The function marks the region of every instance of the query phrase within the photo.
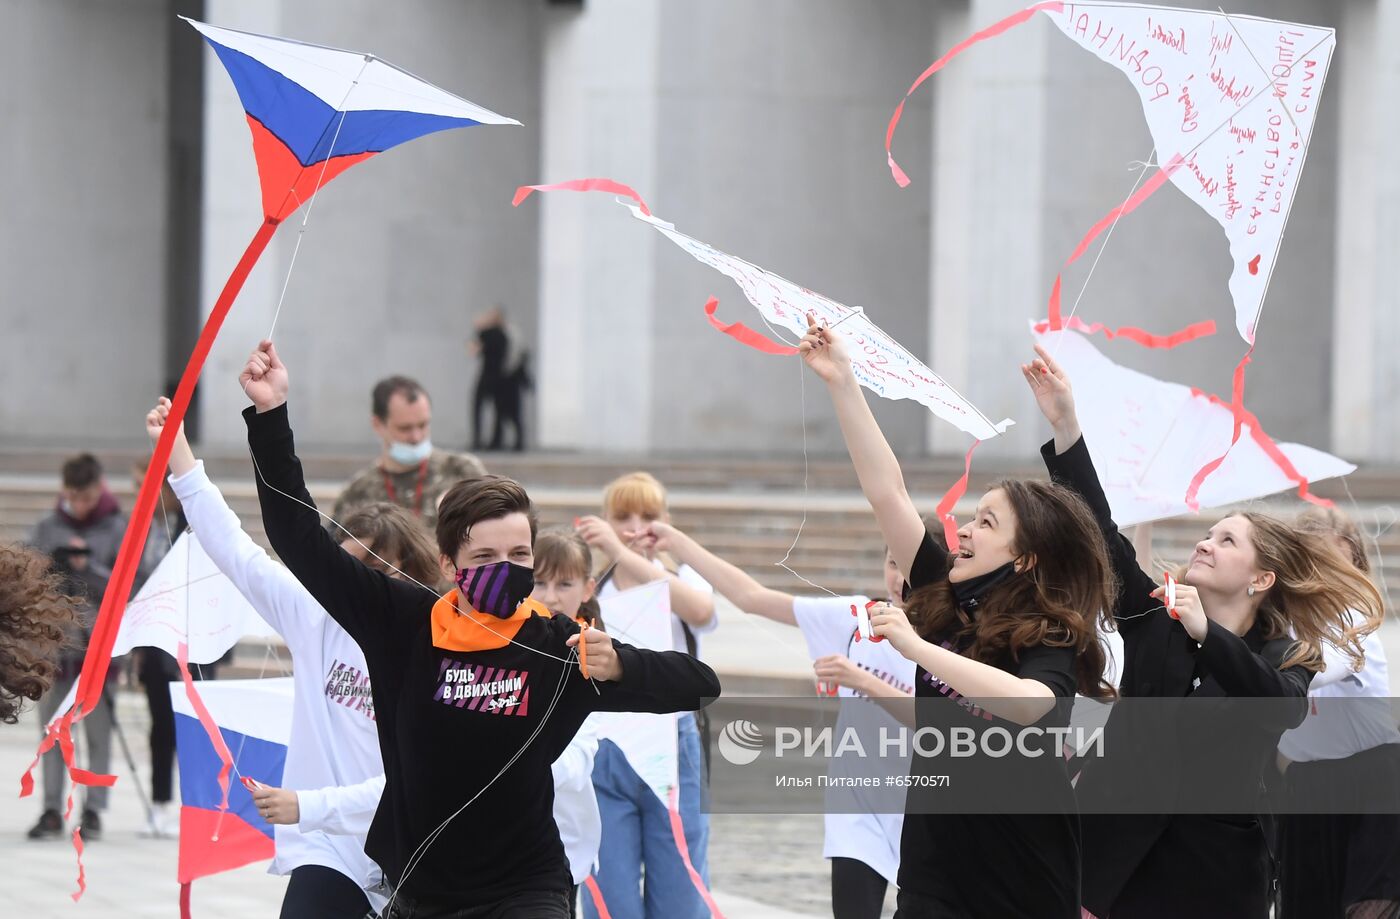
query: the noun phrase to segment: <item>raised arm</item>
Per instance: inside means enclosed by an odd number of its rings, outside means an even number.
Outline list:
[[[624,543],[609,524],[597,516],[589,515],[578,520],[577,530],[590,547],[604,556],[613,570],[613,579],[618,589],[626,589],[664,579],[670,584],[672,611],[692,628],[703,629],[714,620],[714,603],[712,594],[686,583],[676,575],[659,568],[632,547],[647,536],[645,532],[634,535],[632,543]]]
[[[343,551],[322,526],[320,516],[307,489],[300,461],[297,457],[287,411],[288,375],[271,342],[265,341],[252,354],[240,378],[254,405],[244,411],[264,525],[275,552],[316,600],[371,656],[380,648],[401,642],[407,632],[396,619],[405,607],[421,606],[425,613],[433,598],[425,589],[375,571]]]
[[[742,611],[790,625],[798,625],[793,606],[794,597],[784,592],[764,587],[751,576],[734,565],[713,554],[685,533],[666,523],[653,522],[648,529],[658,550],[668,552],[678,561],[691,567],[719,593],[727,598]]]
[[[815,323],[809,315],[809,328],[799,348],[805,362],[827,384],[846,445],[863,492],[871,506],[890,552],[901,572],[908,578],[925,532],[925,526],[907,490],[899,463],[871,411],[852,369],[849,356],[839,335]]]
[[[1133,544],[1117,527],[1078,422],[1072,388],[1067,374],[1042,346],[1036,345],[1038,358],[1021,369],[1042,413],[1050,423],[1054,432],[1054,440],[1041,447],[1042,458],[1052,479],[1077,493],[1092,511],[1104,535],[1116,578],[1121,586],[1113,613],[1122,628],[1131,629],[1146,621],[1147,615],[1163,605],[1150,596],[1157,586],[1155,579],[1139,565]]]
[[[195,458],[182,427],[175,440],[170,459],[171,485],[203,550],[259,615],[285,638],[294,641],[297,633],[322,615],[319,607],[291,573],[272,559],[246,532],[218,489],[208,478],[201,463]],[[147,433],[154,442],[159,438],[170,408],[170,401],[163,396],[146,418]]]

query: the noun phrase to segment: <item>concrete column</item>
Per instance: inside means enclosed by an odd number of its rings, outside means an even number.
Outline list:
[[[0,189],[0,277],[4,278],[0,323],[7,348],[6,386],[0,388],[0,429],[6,442],[88,447],[142,443],[141,418],[162,384],[164,355],[167,133],[167,3],[163,0],[138,0],[119,4],[64,0],[16,0],[0,5],[0,35],[6,36],[0,99],[5,121]]]
[[[1390,160],[1400,141],[1400,120],[1395,117],[1394,100],[1400,97],[1400,63],[1392,52],[1391,39],[1400,34],[1400,10],[1392,3],[1371,0],[1344,5],[1337,58],[1327,90],[1333,105],[1340,109],[1340,145],[1336,191],[1336,271],[1332,347],[1332,433],[1336,449],[1349,457],[1376,462],[1400,461],[1400,418],[1395,410],[1400,393],[1400,368],[1394,358],[1400,328],[1400,290],[1395,281],[1395,254],[1400,243],[1400,179]]]

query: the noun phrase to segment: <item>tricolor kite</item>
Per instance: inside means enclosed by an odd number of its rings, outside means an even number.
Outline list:
[[[140,559],[170,453],[211,346],[242,285],[281,222],[314,198],[321,186],[356,163],[407,141],[437,131],[483,124],[519,124],[434,86],[371,55],[216,27],[188,20],[208,40],[229,73],[248,117],[259,172],[264,218],[216,300],[173,395],[169,416],[145,475],[93,629],[77,688],[76,703],[49,731],[40,745],[40,755],[58,742],[74,782],[111,784],[112,776],[94,776],[73,766],[71,724],[93,710],[100,700],[113,646]],[[21,781],[21,795],[32,792],[32,765]],[[82,848],[75,831],[75,847]]]

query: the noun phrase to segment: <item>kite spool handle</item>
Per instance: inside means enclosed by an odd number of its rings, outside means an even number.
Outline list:
[[[1164,605],[1170,616],[1174,619],[1180,619],[1175,609],[1176,591],[1176,581],[1170,572],[1164,572]]]
[[[582,616],[578,616],[575,621],[579,624],[580,630],[578,646],[578,652],[580,669],[582,676],[586,679],[590,679],[587,662],[586,647],[584,639],[584,632],[591,627],[590,623]]]

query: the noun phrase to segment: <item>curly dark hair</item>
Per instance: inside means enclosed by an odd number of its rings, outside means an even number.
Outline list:
[[[58,672],[58,653],[69,641],[69,629],[78,620],[82,606],[81,600],[63,592],[63,577],[53,571],[49,557],[34,550],[15,545],[0,545],[0,722],[12,724],[17,722],[23,700],[38,700],[51,686]]]

